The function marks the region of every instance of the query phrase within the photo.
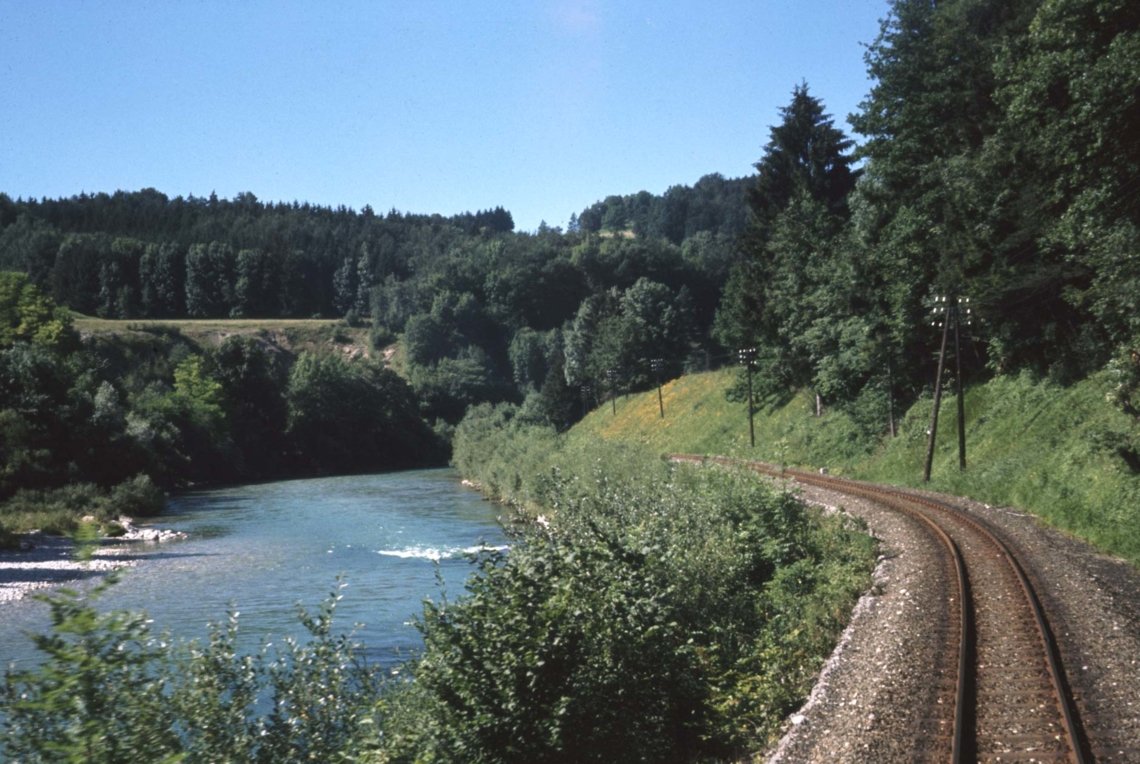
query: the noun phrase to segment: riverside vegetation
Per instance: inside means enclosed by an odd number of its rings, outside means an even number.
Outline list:
[[[23,273],[0,271],[0,547],[13,542],[15,533],[36,528],[46,532],[69,533],[87,516],[106,527],[121,514],[149,516],[162,510],[164,489],[204,483],[411,467],[445,463],[446,442],[423,420],[409,384],[389,368],[370,360],[349,361],[336,349],[336,326],[327,326],[328,339],[307,344],[326,348],[290,352],[269,340],[268,330],[225,337],[215,344],[194,340],[172,325],[138,324],[112,335],[79,335],[72,315],[40,291]]]
[[[802,699],[857,595],[867,586],[876,548],[868,537],[838,516],[825,516],[744,473],[669,465],[636,449],[600,443],[582,449],[518,421],[494,428],[479,414],[461,427],[457,457],[474,467],[476,455],[515,447],[542,454],[546,469],[516,474],[510,483],[542,503],[544,515],[517,525],[510,553],[484,553],[461,598],[445,591],[427,604],[419,621],[425,649],[396,676],[382,678],[357,660],[352,640],[331,631],[335,593],[315,615],[302,616],[314,639],[246,656],[234,651],[237,615],[215,627],[207,644],[179,643],[151,633],[143,616],[99,613],[91,599],[67,592],[49,596],[55,631],[36,640],[47,657],[43,666],[8,676],[3,696],[6,718],[0,751],[20,761],[125,761],[145,750],[150,760],[331,761],[663,761],[716,759],[756,749],[771,737],[784,715]]]
[[[629,396],[596,410],[566,435],[528,419],[526,409],[505,405],[475,407],[456,432],[455,457],[460,469],[521,512],[511,553],[484,555],[463,597],[444,592],[424,607],[424,654],[396,677],[380,678],[356,662],[351,639],[332,637],[330,596],[310,644],[244,657],[231,650],[236,619],[217,627],[207,646],[170,644],[129,614],[98,615],[94,605],[66,593],[53,599],[57,634],[42,639],[49,655],[48,668],[8,678],[6,703],[16,719],[5,734],[27,760],[54,761],[80,750],[90,761],[121,761],[106,739],[109,729],[150,750],[244,760],[290,760],[284,750],[320,752],[360,761],[524,761],[713,759],[762,747],[785,713],[801,700],[859,592],[866,588],[875,550],[869,539],[837,517],[810,510],[745,473],[669,465],[657,456],[668,451],[727,453],[789,463],[821,465],[846,474],[919,483],[929,400],[902,416],[899,438],[869,441],[852,419],[836,411],[815,418],[810,395],[770,404],[757,418],[757,447],[749,448],[745,407],[725,396],[736,375],[729,370],[675,379],[662,389],[667,417],[660,418],[656,392]],[[934,487],[962,489],[1025,508],[1136,560],[1138,480],[1120,465],[1100,434],[1126,424],[1127,416],[1104,404],[1116,381],[1107,375],[1061,391],[1048,382],[1003,378],[967,393],[972,466],[959,474],[953,437],[943,438],[935,459]],[[78,687],[115,698],[114,708],[75,703]],[[158,696],[121,690],[142,677],[160,677]],[[1086,467],[1083,482],[1041,479],[1068,470],[1067,461]],[[325,714],[325,687],[340,687],[334,714]],[[149,705],[154,697],[166,697],[161,716]],[[50,738],[58,748],[34,748]],[[29,736],[26,725],[49,731]]]

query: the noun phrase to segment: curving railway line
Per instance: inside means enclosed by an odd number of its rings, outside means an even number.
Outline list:
[[[1091,762],[1099,758],[1091,747],[1062,664],[1062,656],[1040,600],[1022,563],[1000,532],[981,519],[957,507],[912,492],[796,470],[781,470],[762,463],[722,457],[673,455],[672,460],[742,466],[767,475],[784,478],[871,501],[914,519],[941,547],[945,596],[924,614],[941,643],[936,666],[932,666],[931,693],[914,736],[914,759],[927,761],[1052,762]]]

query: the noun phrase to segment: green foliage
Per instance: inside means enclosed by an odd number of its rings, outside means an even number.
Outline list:
[[[674,185],[659,197],[643,191],[637,194],[622,196],[611,195],[571,217],[570,233],[632,230],[638,237],[662,237],[678,245],[690,237],[704,233],[733,237],[743,230],[746,220],[743,201],[747,179],[726,179],[715,173],[701,177],[693,186]]]
[[[1038,380],[1028,373],[1001,377],[967,388],[965,401],[968,469],[959,472],[953,396],[945,396],[931,484],[921,482],[932,401],[928,394],[906,409],[896,409],[899,435],[892,439],[873,426],[874,418],[885,416],[885,400],[872,392],[848,405],[813,417],[811,399],[803,393],[760,409],[755,421],[756,447],[749,447],[747,414],[743,402],[726,400],[725,391],[735,382],[734,370],[682,377],[664,387],[666,419],[658,418],[656,392],[641,394],[619,402],[615,417],[607,405],[592,412],[570,432],[568,443],[586,450],[598,438],[638,445],[655,453],[685,452],[727,454],[810,468],[828,467],[832,472],[875,481],[927,487],[996,504],[1013,505],[1092,543],[1104,551],[1140,563],[1140,501],[1140,476],[1133,455],[1140,438],[1136,412],[1136,355],[1124,351],[1107,370],[1069,387]],[[503,469],[491,455],[485,458],[492,469]]]
[[[850,314],[849,296],[853,293],[850,266],[839,235],[847,216],[848,198],[856,179],[849,152],[852,144],[824,113],[822,103],[808,94],[806,84],[795,88],[790,105],[782,109],[782,123],[773,128],[763,157],[757,164],[758,175],[749,197],[753,223],[743,241],[744,257],[733,269],[716,319],[715,333],[722,345],[729,348],[756,347],[763,375],[772,391],[814,384],[818,390],[843,388],[834,368],[844,328],[836,323]]]
[[[114,512],[134,518],[139,517],[149,517],[159,514],[165,505],[165,499],[163,493],[154,483],[150,477],[145,474],[141,474],[112,488],[109,498],[109,503]]]
[[[79,233],[69,233],[63,237],[46,278],[52,298],[58,303],[87,314],[95,313],[98,305],[100,264],[110,258],[110,239],[107,235]]]
[[[749,203],[753,216],[754,229],[749,235],[760,242],[766,241],[772,223],[798,195],[822,204],[828,213],[842,216],[847,207],[847,196],[854,187],[857,174],[851,169],[852,159],[849,153],[853,144],[823,111],[823,104],[809,94],[807,84],[794,87],[790,104],[781,108],[781,123],[771,128],[771,138],[760,161],[756,164],[757,174],[755,185],[749,191]]]
[[[32,282],[49,288],[57,301],[88,314],[147,318],[294,315],[342,315],[371,320],[379,339],[402,340],[406,375],[427,399],[424,416],[455,424],[472,401],[520,400],[537,391],[549,417],[564,427],[578,414],[561,383],[546,384],[549,369],[560,364],[561,349],[545,348],[544,370],[530,364],[537,376],[514,379],[510,342],[523,328],[539,334],[562,330],[586,298],[615,289],[624,294],[642,279],[664,286],[670,292],[669,323],[681,323],[679,332],[667,327],[642,342],[653,347],[631,349],[629,321],[620,327],[604,354],[666,359],[675,373],[702,338],[718,299],[733,232],[744,218],[743,182],[708,176],[691,189],[674,187],[666,203],[638,194],[636,217],[655,232],[635,237],[599,237],[546,228],[537,235],[511,233],[510,214],[500,209],[449,218],[322,209],[304,205],[264,205],[247,193],[233,200],[168,198],[154,190],[11,203],[0,231],[0,261],[27,268]],[[156,416],[155,396],[149,396],[141,432],[160,443],[165,422],[178,429],[178,416]],[[646,384],[647,373],[639,357],[623,384]],[[699,233],[705,238],[683,258],[680,244]],[[186,457],[197,449],[164,448]],[[661,311],[640,318],[657,323]],[[652,226],[643,212],[655,206]]]
[[[98,393],[98,381],[86,357],[59,353],[39,344],[20,342],[0,351],[0,498],[20,488],[35,488],[59,485],[69,479],[83,478],[91,468],[110,455],[95,448],[104,433],[101,427],[104,422],[94,417],[94,400]],[[134,471],[107,475],[107,483],[123,479]]]
[[[874,545],[742,473],[671,467],[636,450],[610,446],[585,433],[559,439],[549,430],[528,426],[512,407],[476,408],[456,431],[456,463],[487,490],[540,516],[504,556],[487,556],[463,599],[428,605],[423,623],[427,648],[415,676],[427,698],[419,736],[406,729],[401,738],[416,751],[430,750],[428,760],[519,761],[669,761],[728,756],[761,743],[802,696],[845,619],[846,608],[866,581]],[[644,743],[632,748],[625,743],[632,736]]]
[[[413,315],[406,323],[403,335],[403,346],[409,362],[420,365],[427,365],[437,362],[453,352],[453,341],[450,335],[451,327],[438,317],[430,313]]]
[[[280,451],[271,451],[266,445],[280,442],[284,438],[287,422],[285,391],[289,369],[281,354],[273,352],[263,340],[235,336],[228,338],[208,356],[213,375],[219,386],[218,393],[232,439],[240,452],[245,468],[254,474],[271,474],[280,468]]]
[[[184,309],[185,287],[184,283],[185,261],[185,253],[175,242],[149,243],[140,257],[138,267],[139,272],[141,309],[146,316],[161,318],[170,317],[181,314]]]
[[[182,406],[193,423],[212,433],[218,433],[222,426],[222,385],[205,370],[205,361],[201,356],[191,355],[184,359],[174,370],[174,383],[173,398]]]
[[[662,359],[662,376],[669,377],[679,373],[693,337],[692,312],[689,293],[683,287],[677,293],[660,283],[642,277],[624,291],[614,289],[583,301],[573,322],[564,334],[565,378],[569,385],[602,384],[608,396],[623,391],[643,389],[657,378],[651,366],[653,359]]]
[[[407,383],[391,370],[366,362],[349,362],[337,354],[303,354],[291,369],[284,397],[287,415],[286,432],[295,450],[294,457],[303,468],[325,472],[351,472],[370,468],[411,466],[440,459],[440,444],[417,413],[417,404]]]
[[[1034,235],[1040,256],[1064,278],[1068,303],[1096,318],[1096,324],[1114,344],[1128,341],[1138,330],[1140,275],[1134,255],[1140,234],[1140,207],[1133,187],[1140,168],[1140,143],[1132,133],[1140,107],[1140,13],[1132,2],[1077,0],[1051,0],[1039,4],[1021,43],[1003,50],[994,64],[1002,79],[997,97],[1004,108],[1007,122],[996,141],[1004,151],[1016,146],[1019,161],[1033,170],[1015,180],[1029,187],[1041,212],[1029,212],[1017,222]]]
[[[53,632],[33,639],[46,660],[38,669],[7,674],[3,693],[5,713],[0,752],[17,760],[31,762],[127,762],[144,750],[155,761],[176,761],[177,739],[169,706],[153,699],[163,692],[164,681],[153,673],[150,666],[162,654],[159,645],[150,638],[147,619],[142,614],[116,613],[100,615],[75,591],[63,590],[48,597]]]
[[[215,241],[208,244],[196,244],[191,246],[186,256],[186,310],[191,317],[214,317],[228,315],[233,303],[232,285],[235,256],[230,245]]]
[[[203,350],[174,327],[131,323],[117,336],[98,335],[79,342],[68,315],[19,273],[3,273],[0,282],[0,501],[20,490],[48,489],[79,481],[112,487],[142,473],[161,486],[307,472],[353,471],[439,463],[445,458],[443,446],[419,416],[409,387],[395,373],[364,362],[296,360],[278,345],[313,341],[287,328],[284,337],[229,337],[217,349]],[[145,489],[123,497],[140,514],[154,512],[155,502]],[[65,527],[72,521],[52,508],[38,513],[49,527]],[[115,240],[116,256],[128,258],[141,251],[129,242]],[[328,345],[327,326],[318,341]]]
[[[461,474],[477,479],[487,493],[520,503],[536,504],[541,498],[528,492],[533,486],[523,479],[523,475],[544,473],[556,442],[554,428],[531,421],[522,416],[519,408],[510,404],[493,405],[484,403],[472,407],[456,428],[453,440],[452,461]]]
[[[540,388],[545,380],[548,370],[548,334],[537,332],[527,326],[516,333],[512,339],[508,350],[512,369],[512,375],[515,382],[521,389],[532,390]]]
[[[225,624],[212,625],[208,642],[173,643],[168,636],[152,634],[146,614],[123,612],[100,613],[94,606],[98,596],[116,581],[114,575],[87,596],[66,590],[44,597],[51,611],[52,632],[33,638],[44,659],[38,667],[7,673],[0,695],[5,710],[0,731],[0,755],[23,762],[130,762],[142,758],[157,762],[204,761],[282,762],[333,761],[362,752],[368,741],[379,677],[359,663],[352,639],[331,632],[338,592],[332,592],[314,615],[301,609],[299,619],[310,635],[308,641],[286,640],[283,647],[249,654],[237,650],[238,618],[232,612]]]
[[[281,274],[269,254],[264,250],[247,248],[239,251],[235,259],[232,316],[270,316],[277,314]]]
[[[23,489],[0,503],[0,530],[14,532],[39,531],[52,534],[66,535],[74,532],[83,517],[92,516],[108,533],[119,517],[124,515],[132,518],[153,516],[161,512],[165,504],[164,496],[147,475],[139,475],[107,489],[88,483],[74,483],[59,488],[38,490]]]
[[[699,726],[700,686],[695,658],[684,627],[675,621],[651,574],[619,560],[625,550],[613,550],[600,539],[593,543],[533,544],[513,550],[508,558],[489,556],[461,602],[426,605],[421,627],[425,640],[425,655],[415,666],[415,680],[432,699],[427,755],[441,760],[506,761],[656,761],[685,756]]]
[[[12,272],[0,272],[0,350],[20,341],[32,342],[53,349],[62,349],[64,345],[75,342],[69,314],[57,306],[45,295],[23,274]]]
[[[1011,504],[1040,516],[1047,522],[1088,540],[1104,550],[1140,562],[1140,515],[1135,511],[1140,490],[1140,475],[1118,449],[1128,449],[1136,437],[1136,419],[1110,405],[1120,379],[1104,372],[1069,388],[1034,380],[1028,375],[1000,378],[969,391],[966,398],[968,469],[961,473],[957,467],[957,445],[951,428],[938,441],[931,484],[938,490],[971,496],[993,504]],[[875,457],[856,467],[861,476],[910,484],[919,484],[931,403],[927,398],[906,415],[899,438]],[[945,401],[942,415],[952,421],[953,401]]]

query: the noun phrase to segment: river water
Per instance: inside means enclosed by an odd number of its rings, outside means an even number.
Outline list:
[[[426,470],[395,473],[276,482],[189,493],[173,498],[156,525],[189,533],[188,540],[130,546],[130,555],[140,557],[139,564],[101,599],[100,609],[145,610],[154,621],[154,631],[169,630],[175,637],[202,638],[210,621],[223,621],[229,608],[238,610],[242,644],[252,650],[265,641],[305,634],[296,617],[298,602],[314,612],[343,575],[346,584],[337,607],[333,630],[338,633],[353,631],[369,658],[389,666],[404,660],[423,643],[411,620],[422,611],[423,598],[440,599],[437,571],[451,600],[462,593],[464,580],[474,571],[468,554],[483,548],[503,548],[507,542],[496,516],[498,507],[461,485],[452,470]],[[46,605],[27,599],[0,607],[0,666],[34,660],[35,651],[25,634],[48,629]]]

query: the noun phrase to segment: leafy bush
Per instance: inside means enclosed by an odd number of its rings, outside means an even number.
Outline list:
[[[842,627],[853,600],[866,585],[875,550],[872,541],[837,518],[826,518],[745,473],[670,466],[639,451],[582,439],[570,442],[520,421],[513,406],[474,409],[456,433],[456,460],[469,476],[539,516],[508,554],[486,556],[464,599],[428,604],[421,626],[426,644],[423,660],[415,666],[416,686],[393,733],[395,759],[498,761],[675,761],[732,756],[760,746],[803,696]]]
[[[7,673],[0,697],[4,711],[0,733],[0,759],[27,762],[109,762],[157,761],[328,762],[364,749],[378,691],[377,675],[357,662],[355,646],[348,637],[332,635],[336,593],[331,594],[314,615],[301,611],[301,620],[312,638],[306,643],[287,640],[283,648],[240,655],[235,647],[238,633],[237,614],[232,612],[226,624],[213,626],[207,643],[171,643],[169,637],[152,635],[144,613],[98,613],[93,600],[117,579],[113,576],[87,596],[66,589],[44,598],[50,606],[52,633],[34,638],[45,659],[40,667]]]
[[[68,589],[46,598],[51,608],[52,634],[34,637],[37,648],[45,654],[45,664],[34,670],[8,674],[2,695],[5,712],[0,752],[13,760],[29,762],[124,762],[145,750],[156,760],[168,759],[178,747],[169,705],[153,700],[163,690],[164,679],[151,668],[162,654],[161,643],[149,638],[147,622],[142,614],[114,613],[100,616],[79,594]]]
[[[54,534],[71,534],[81,519],[88,516],[105,525],[123,515],[134,517],[152,516],[161,512],[165,502],[163,493],[147,475],[139,475],[107,490],[89,483],[78,483],[47,490],[21,490],[0,505],[0,529],[12,532],[24,532],[35,529]]]
[[[120,514],[132,517],[149,517],[159,514],[165,506],[164,494],[147,475],[141,474],[116,486],[110,491],[109,502],[111,510]]]
[[[703,686],[698,655],[666,592],[642,558],[600,536],[568,542],[534,541],[506,556],[492,555],[482,560],[481,575],[472,579],[467,596],[455,603],[428,603],[420,626],[425,638],[425,656],[415,665],[415,680],[430,697],[428,735],[422,737],[420,754],[441,761],[662,761],[695,748],[702,726]]]

